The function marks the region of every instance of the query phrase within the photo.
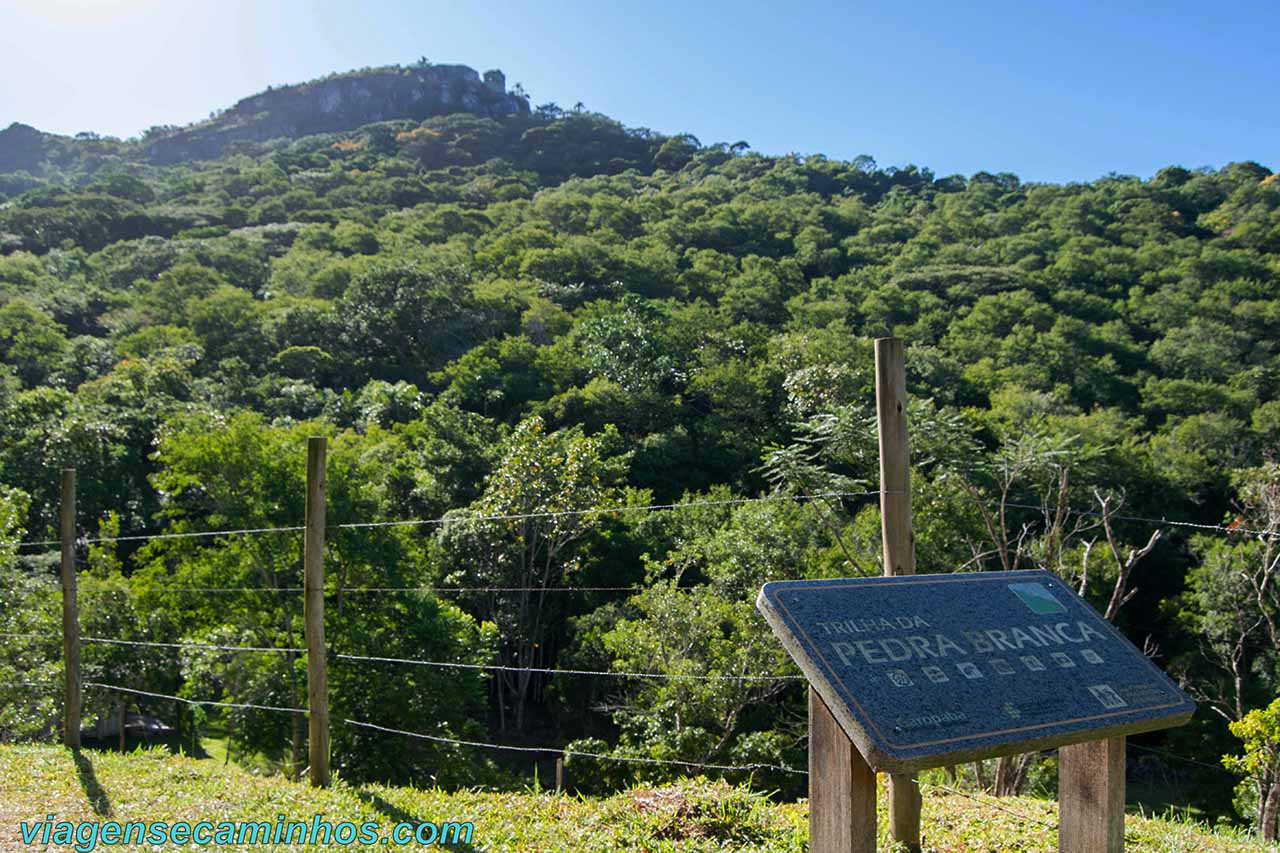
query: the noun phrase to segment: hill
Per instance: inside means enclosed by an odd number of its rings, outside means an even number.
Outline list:
[[[379,822],[384,833],[400,822],[473,821],[472,845],[458,845],[453,849],[539,853],[543,851],[777,851],[802,851],[808,834],[805,805],[775,804],[744,789],[697,779],[663,788],[639,787],[605,798],[582,798],[545,792],[503,793],[463,792],[338,783],[332,790],[317,790],[278,778],[263,778],[208,760],[198,761],[161,752],[105,753],[83,751],[77,760],[60,748],[3,746],[0,755],[0,849],[19,850],[18,822],[43,820],[52,813],[55,821],[266,821],[274,826],[278,820],[311,822],[318,814],[331,821]],[[1053,824],[1055,805],[1031,798],[1012,798],[994,805],[934,790],[924,799],[925,849],[934,853],[989,850],[1056,851]],[[1126,849],[1135,853],[1246,853],[1273,848],[1235,835],[1218,834],[1195,824],[1129,815],[1126,820]],[[325,849],[314,845],[254,845],[253,850]],[[880,802],[880,844],[886,847],[887,804]],[[354,850],[388,849],[376,844],[350,847]],[[152,849],[144,846],[124,845],[112,849]]]
[[[507,91],[503,72],[492,69],[483,76],[464,65],[419,65],[406,68],[395,66],[336,75],[299,85],[274,88],[243,100],[208,121],[185,128],[148,134],[143,151],[149,161],[162,164],[213,158],[238,142],[263,142],[277,137],[294,138],[315,133],[350,130],[370,123],[393,120],[421,120],[440,115],[463,113],[492,118],[529,113],[528,98]]]
[[[334,760],[351,781],[519,786],[520,772],[463,742],[522,744],[608,756],[577,779],[596,794],[678,780],[682,761],[723,766],[728,781],[797,798],[805,752],[805,690],[751,602],[763,581],[876,573],[880,565],[872,338],[895,334],[907,342],[914,532],[920,571],[1047,568],[1076,588],[1205,700],[1188,728],[1132,742],[1154,794],[1213,815],[1264,823],[1257,802],[1280,802],[1280,772],[1228,773],[1220,759],[1246,749],[1226,723],[1262,710],[1280,691],[1280,602],[1274,598],[1280,491],[1280,181],[1253,161],[1064,185],[1028,183],[1002,171],[937,176],[926,168],[753,152],[749,146],[655,133],[582,108],[518,109],[491,79],[492,115],[477,88],[477,110],[336,126],[411,111],[425,67],[340,77],[253,97],[213,122],[135,142],[9,134],[23,151],[44,151],[41,171],[0,173],[0,634],[0,739],[34,737],[53,728],[59,654],[56,600],[59,468],[77,467],[85,680],[142,692],[139,711],[165,706],[145,693],[282,709],[303,707],[299,542],[307,436],[329,436],[329,641],[333,716],[441,738],[417,742],[346,728],[334,731]],[[234,752],[270,769],[305,764],[305,741],[286,712],[237,713],[184,713],[174,726],[229,728]],[[966,769],[975,788],[1025,790],[1053,782],[1052,759],[1031,755],[1015,767]],[[168,138],[174,155],[212,158],[153,163],[144,147]],[[112,713],[110,693],[89,689],[86,716]],[[486,83],[452,70],[454,95]],[[637,755],[672,762],[636,768]]]
[[[89,173],[113,160],[167,164],[215,158],[232,149],[253,150],[253,144],[280,138],[292,139],[316,133],[350,130],[375,122],[402,120],[420,121],[433,116],[463,113],[492,118],[530,113],[528,98],[523,93],[507,91],[504,74],[494,69],[482,75],[466,65],[436,65],[423,62],[409,67],[387,66],[337,74],[300,84],[272,88],[239,101],[228,109],[216,111],[209,120],[184,127],[154,126],[139,139],[122,142],[86,133],[71,137],[45,133],[17,121],[0,132],[0,174],[22,172],[40,176],[81,163]]]

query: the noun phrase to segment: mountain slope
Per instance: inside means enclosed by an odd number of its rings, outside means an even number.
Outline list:
[[[394,66],[338,75],[298,85],[268,90],[245,99],[209,121],[159,135],[147,141],[144,151],[150,161],[161,164],[216,157],[235,142],[262,142],[274,138],[353,129],[365,124],[396,119],[420,120],[450,113],[467,113],[490,118],[529,112],[528,98],[506,91],[504,74],[497,70],[486,72],[483,78],[474,70],[464,65],[420,65],[406,68]]]
[[[530,113],[527,95],[507,91],[503,72],[494,69],[481,74],[466,65],[435,65],[420,63],[409,67],[389,66],[342,73],[296,85],[272,88],[244,99],[207,120],[185,127],[153,127],[139,140],[102,139],[89,132],[72,137],[46,133],[17,121],[0,132],[0,174],[23,171],[42,176],[50,165],[61,167],[93,157],[93,168],[120,159],[166,164],[216,158],[238,143],[258,143],[283,137],[292,138],[317,133],[351,130],[370,123],[393,120],[419,120],[460,112],[490,119]]]

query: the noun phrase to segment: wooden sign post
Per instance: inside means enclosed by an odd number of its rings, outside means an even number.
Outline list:
[[[874,851],[876,830],[875,777],[821,698],[811,687],[809,702],[810,753],[810,850],[815,851]],[[909,476],[909,446],[907,429],[904,345],[899,338],[883,338],[875,340],[876,395],[880,461],[880,496],[884,575],[890,576],[915,574],[914,538],[912,533]],[[920,821],[921,799],[916,778],[909,774],[890,777],[890,837],[914,853],[920,850]],[[863,841],[853,841],[850,833]]]
[[[1062,747],[1059,751],[1059,849],[1071,853],[1121,853],[1124,844],[1125,760],[1125,736],[1118,736]]]
[[[910,478],[910,459],[906,409],[905,354],[903,340],[896,338],[883,338],[875,340],[876,394],[880,465],[880,497],[884,576],[914,575],[916,570],[911,511]],[[922,802],[915,774],[891,775],[889,782],[890,808],[890,836],[893,841],[906,846],[910,853],[919,853]]]

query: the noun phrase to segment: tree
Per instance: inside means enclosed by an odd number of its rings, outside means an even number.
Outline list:
[[[267,359],[268,345],[264,331],[260,304],[248,292],[229,285],[222,285],[206,296],[190,303],[190,326],[198,337],[208,359],[214,363],[227,359],[238,358],[256,369]]]
[[[1227,769],[1249,777],[1255,787],[1257,798],[1257,810],[1254,818],[1255,828],[1264,841],[1274,842],[1280,839],[1276,820],[1280,814],[1280,698],[1264,708],[1253,710],[1229,725],[1231,733],[1243,742],[1244,754],[1223,756],[1222,763]]]
[[[27,387],[34,387],[44,383],[57,366],[60,358],[68,345],[63,328],[42,311],[26,300],[16,299],[0,306],[0,361],[11,365]]]
[[[647,588],[630,598],[623,609],[609,605],[579,621],[574,650],[575,665],[590,668],[602,666],[620,674],[619,680],[596,695],[620,731],[614,755],[700,763],[796,766],[803,762],[803,687],[785,651],[754,608],[754,594],[765,580],[811,577],[841,570],[829,537],[802,506],[790,501],[731,505],[733,494],[723,487],[704,494],[687,494],[674,512],[636,518],[634,523],[653,551],[644,557]],[[795,791],[796,778],[765,771],[751,776],[760,785]],[[630,769],[641,779],[663,779],[681,771],[655,765]],[[653,673],[657,677],[622,679],[623,673]]]
[[[189,261],[174,265],[159,275],[149,286],[139,302],[151,315],[157,323],[183,325],[190,323],[189,306],[196,301],[207,297],[220,288],[229,285],[226,279],[218,270]]]
[[[32,574],[17,565],[18,543],[23,538],[26,496],[18,491],[0,485],[0,635],[4,635],[0,647],[0,742],[47,736],[55,731],[60,705],[58,698],[62,672],[59,618],[55,593],[58,585],[52,576]]]
[[[287,591],[302,585],[301,542],[296,527],[303,514],[306,437],[318,432],[331,434],[326,498],[329,531],[326,538],[327,646],[343,654],[457,662],[466,665],[462,671],[419,667],[407,672],[359,661],[335,661],[329,666],[333,715],[396,728],[415,728],[425,707],[439,730],[461,737],[481,734],[474,723],[484,703],[485,680],[472,669],[492,659],[492,629],[425,593],[353,598],[352,589],[375,587],[411,588],[426,581],[427,565],[407,527],[340,527],[345,523],[387,518],[401,446],[394,437],[374,426],[363,436],[314,423],[274,428],[252,413],[228,417],[202,415],[175,420],[161,436],[155,485],[165,496],[163,512],[172,533],[192,533],[241,523],[261,532],[214,537],[178,537],[153,540],[141,553],[143,568],[133,582],[143,611],[153,614],[144,627],[150,636],[173,642],[286,649],[284,653],[213,652],[191,649],[183,670],[183,689],[193,696],[279,707],[305,707],[305,661],[294,651],[304,644],[301,599]],[[427,746],[406,750],[401,742],[343,730],[332,742],[334,763],[354,778],[465,779],[472,766],[463,755]],[[253,712],[232,715],[234,746],[243,753],[263,752],[297,773],[305,764],[305,734],[300,716]],[[195,595],[164,592],[169,586],[250,589],[247,593]],[[456,776],[438,771],[445,761],[453,761]]]
[[[671,137],[664,141],[654,156],[654,165],[659,168],[676,171],[686,166],[700,148],[700,144],[696,137],[689,134],[680,134]]]
[[[1230,525],[1241,532],[1228,538],[1205,535],[1192,540],[1202,562],[1189,574],[1190,590],[1182,599],[1182,619],[1201,643],[1201,661],[1208,664],[1209,677],[1195,680],[1191,691],[1227,723],[1239,723],[1249,713],[1249,706],[1272,693],[1280,678],[1280,541],[1280,463],[1273,462],[1236,474],[1239,511]]]
[[[471,348],[482,339],[485,325],[483,312],[470,293],[467,273],[457,268],[431,267],[415,262],[383,263],[355,277],[338,303],[338,314],[343,320],[343,354],[371,376],[392,381],[400,379],[422,384],[426,374]]]
[[[998,443],[993,450],[983,448],[976,424],[960,413],[936,409],[930,400],[911,400],[907,414],[912,433],[914,525],[917,553],[960,556],[959,543],[969,558],[951,564],[950,570],[1046,568],[1071,581],[1086,596],[1102,577],[1111,581],[1104,608],[1110,621],[1133,596],[1133,570],[1158,544],[1160,531],[1153,532],[1145,545],[1127,551],[1114,524],[1122,498],[1090,487],[1099,512],[1074,512],[1084,482],[1094,481],[1111,450],[1070,429],[1071,421],[1046,413],[1049,401],[1042,396],[1012,393],[993,411]],[[802,496],[858,491],[871,481],[878,458],[876,418],[865,405],[849,404],[817,413],[797,425],[797,440],[789,446],[771,449],[761,470],[781,490]],[[879,545],[849,529],[842,500],[820,497],[807,504],[839,545],[849,569],[858,574],[878,573]],[[1016,795],[1025,788],[1036,755],[1000,757],[992,777],[982,761],[974,765],[979,783],[1000,796]],[[1099,566],[1094,554],[1100,528],[1111,561]],[[936,557],[923,564],[947,565]]]
[[[573,547],[601,522],[600,510],[617,504],[618,494],[613,485],[625,471],[626,458],[610,455],[611,432],[587,437],[578,427],[549,434],[541,417],[522,420],[504,444],[495,470],[486,478],[485,492],[466,511],[450,513],[438,537],[445,550],[447,583],[493,589],[473,601],[480,618],[497,624],[500,635],[500,661],[515,670],[499,672],[495,681],[500,730],[524,731],[530,695],[543,681],[528,668],[545,668],[555,661],[554,633],[563,614],[560,601],[547,594],[582,572],[583,556]]]
[[[795,748],[802,735],[770,713],[771,728],[762,727],[761,710],[775,706],[792,683],[783,677],[794,674],[785,652],[761,621],[750,598],[715,583],[680,589],[676,581],[659,581],[629,601],[637,615],[619,620],[601,639],[615,672],[658,673],[659,678],[639,679],[632,689],[612,693],[607,703],[622,734],[614,754],[699,763],[763,763],[783,765],[798,758]],[[671,768],[652,768],[640,775],[651,778],[669,776]]]

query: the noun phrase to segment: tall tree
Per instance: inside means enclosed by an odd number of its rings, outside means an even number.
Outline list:
[[[532,417],[521,422],[506,441],[494,471],[487,478],[484,494],[467,509],[449,514],[440,534],[448,582],[491,589],[472,600],[480,617],[499,626],[501,663],[514,669],[499,671],[495,684],[500,729],[522,731],[532,693],[545,681],[528,669],[549,667],[556,658],[555,633],[560,626],[563,601],[547,594],[571,581],[583,568],[583,557],[573,547],[602,521],[601,511],[616,506],[621,496],[613,484],[625,473],[626,458],[610,454],[611,432],[587,437],[579,427],[548,433],[542,418]]]

